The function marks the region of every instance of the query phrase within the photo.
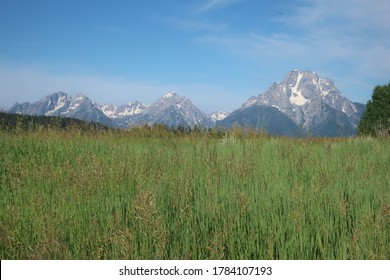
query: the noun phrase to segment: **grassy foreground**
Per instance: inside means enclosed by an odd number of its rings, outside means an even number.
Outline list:
[[[207,133],[176,136],[171,133],[159,135],[136,135],[129,132],[100,132],[86,133],[75,131],[44,130],[39,132],[0,133],[0,259],[390,259],[390,141],[385,139],[358,138],[354,139],[300,139],[274,138],[258,135],[237,135],[232,132],[222,137],[213,137]]]

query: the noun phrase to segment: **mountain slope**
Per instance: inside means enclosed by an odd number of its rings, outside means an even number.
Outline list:
[[[246,128],[262,129],[270,134],[277,135],[300,136],[299,127],[290,119],[286,115],[282,113],[276,108],[267,106],[254,104],[253,106],[245,107],[234,111],[228,116],[222,120],[217,122],[217,126],[221,126],[223,127],[230,128],[236,125]]]

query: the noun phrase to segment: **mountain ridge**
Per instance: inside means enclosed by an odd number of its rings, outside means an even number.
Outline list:
[[[303,130],[306,135],[327,136],[346,136],[355,135],[357,126],[365,109],[365,105],[357,102],[352,102],[342,95],[331,79],[320,77],[316,72],[295,69],[289,72],[282,81],[273,83],[264,93],[251,97],[237,109],[232,112],[214,112],[210,114],[206,114],[197,108],[187,97],[178,95],[174,92],[169,92],[150,105],[137,101],[132,101],[120,106],[105,104],[101,105],[94,102],[84,95],[80,94],[72,97],[62,92],[58,92],[48,95],[33,103],[15,103],[10,109],[3,109],[4,112],[32,115],[57,116],[70,117],[90,121],[99,122],[105,125],[117,128],[129,128],[139,125],[163,124],[172,128],[177,128],[178,126],[211,128],[215,126],[222,127],[229,127],[237,125],[259,129],[264,129],[271,134],[294,136],[302,135]]]
[[[167,93],[151,105],[147,105],[137,101],[132,101],[124,105],[116,106],[109,104],[101,105],[91,101],[89,98],[81,94],[72,97],[62,92],[57,92],[50,95],[45,96],[38,101],[31,103],[26,102],[22,103],[16,103],[8,109],[2,110],[5,112],[36,116],[58,116],[74,118],[89,121],[98,122],[116,128],[129,128],[138,125],[149,124],[147,125],[159,124],[163,124],[171,128],[175,128],[179,126],[190,127],[198,127],[209,128],[213,126],[213,122],[206,114],[201,111],[186,97],[178,95],[174,92]]]

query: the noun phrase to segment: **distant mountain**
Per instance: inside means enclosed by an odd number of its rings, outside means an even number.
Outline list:
[[[228,112],[216,111],[217,112],[213,112],[210,114],[208,116],[214,124],[218,121],[220,121],[224,119],[229,116],[229,114],[232,112]]]
[[[199,126],[197,127],[209,128],[213,125],[212,121],[201,111],[196,107],[193,104],[187,97],[179,96],[174,92],[170,92],[162,97],[148,108],[144,114],[141,114],[137,122],[143,124],[162,124],[174,128],[179,126],[190,127]]]
[[[108,117],[111,119],[117,128],[128,128],[137,125],[140,116],[144,115],[147,111],[150,106],[142,103],[138,101],[132,101],[125,105],[120,106],[108,105],[103,105],[99,106],[100,110]]]
[[[15,103],[12,107],[8,109],[4,108],[0,111],[2,112],[8,112],[17,114],[21,114],[26,111],[30,103],[26,102],[22,103]]]
[[[120,106],[108,105],[99,105],[99,107],[104,114],[108,117],[112,119],[124,118],[141,114],[146,113],[147,109],[148,109],[149,105],[146,105],[138,101],[132,101],[125,105]]]
[[[273,134],[273,130],[282,134],[291,135],[291,125],[284,124],[282,116],[264,110],[263,106],[274,108],[287,117],[299,128],[299,131],[304,131],[308,134],[320,136],[346,136],[356,134],[356,129],[361,116],[365,109],[365,105],[358,103],[354,103],[345,98],[335,86],[332,80],[318,76],[315,72],[307,71],[294,70],[289,72],[282,82],[273,83],[271,87],[263,94],[256,97],[252,97],[239,109],[235,111],[227,118],[216,124],[223,126],[228,126],[232,123],[242,123],[242,112],[246,112],[248,108],[252,108],[253,113],[259,116],[262,114],[273,114],[278,119],[277,123],[274,118],[266,120],[266,116],[260,118],[265,121],[262,125],[270,129],[268,132]],[[247,121],[246,126],[257,127],[259,123]]]
[[[47,96],[36,102],[32,103],[17,103],[3,112],[37,116],[59,116],[72,118],[101,123],[108,126],[119,128],[127,128],[138,125],[146,124],[150,125],[157,124],[163,124],[172,128],[177,128],[178,126],[191,127],[196,126],[206,128],[212,127],[213,123],[209,117],[198,109],[187,97],[179,96],[173,92],[167,94],[151,105],[146,105],[138,101],[134,101],[122,106],[106,105],[100,105],[93,102],[87,97],[83,95],[78,95],[73,98],[62,92],[58,92]]]
[[[17,103],[5,112],[27,115],[38,116],[57,116],[73,118],[87,121],[98,122],[111,127],[113,124],[110,118],[109,118],[101,111],[97,105],[92,102],[89,98],[83,95],[78,95],[73,98],[62,92],[58,92],[44,97],[39,101],[32,103]]]

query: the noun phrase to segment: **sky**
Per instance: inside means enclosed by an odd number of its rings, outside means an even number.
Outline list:
[[[390,83],[390,2],[386,0],[179,0],[111,0],[107,1],[71,0],[0,0],[0,108],[11,106],[16,102],[34,102],[49,94],[60,91],[72,96],[82,93],[99,104],[122,105],[135,100],[150,104],[168,92],[175,91],[178,95],[188,97],[200,109],[209,113],[215,111],[230,111],[238,108],[250,97],[264,93],[272,83],[283,80],[287,73],[293,69],[310,70],[333,80],[342,94],[352,101],[366,103],[370,98],[375,86]]]

